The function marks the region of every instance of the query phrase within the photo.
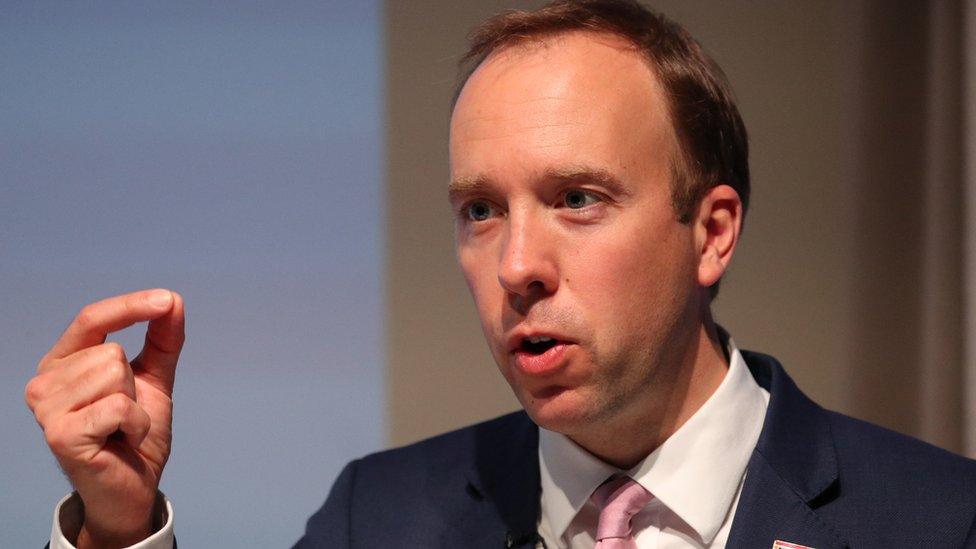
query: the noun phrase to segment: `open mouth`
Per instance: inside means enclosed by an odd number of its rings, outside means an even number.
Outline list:
[[[568,363],[566,353],[571,342],[548,336],[536,335],[534,336],[524,337],[519,341],[514,353],[514,365],[524,374],[532,376],[550,376],[561,370]]]
[[[559,343],[559,341],[553,338],[541,336],[543,337],[537,337],[523,338],[520,350],[531,355],[539,355],[544,353]]]

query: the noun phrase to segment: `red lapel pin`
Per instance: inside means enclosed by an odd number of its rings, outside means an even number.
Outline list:
[[[775,540],[773,544],[772,549],[815,549],[808,546],[787,542],[780,540]]]

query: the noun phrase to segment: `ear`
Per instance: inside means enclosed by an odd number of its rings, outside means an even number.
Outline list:
[[[709,287],[718,282],[728,268],[741,232],[742,222],[742,203],[738,194],[731,186],[723,184],[711,188],[701,200],[697,212],[697,216],[694,221],[694,237],[699,254],[698,282],[703,287]]]

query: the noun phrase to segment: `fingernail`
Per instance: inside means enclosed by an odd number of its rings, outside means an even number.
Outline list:
[[[172,303],[172,293],[166,290],[155,290],[149,294],[148,301],[154,306],[160,308],[168,308]]]

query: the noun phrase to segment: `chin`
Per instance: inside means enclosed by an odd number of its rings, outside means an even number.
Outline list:
[[[530,394],[520,395],[520,400],[525,410],[530,417],[538,426],[547,430],[564,434],[570,434],[578,431],[589,423],[594,413],[588,407],[592,402],[571,389],[563,388],[534,396]]]

